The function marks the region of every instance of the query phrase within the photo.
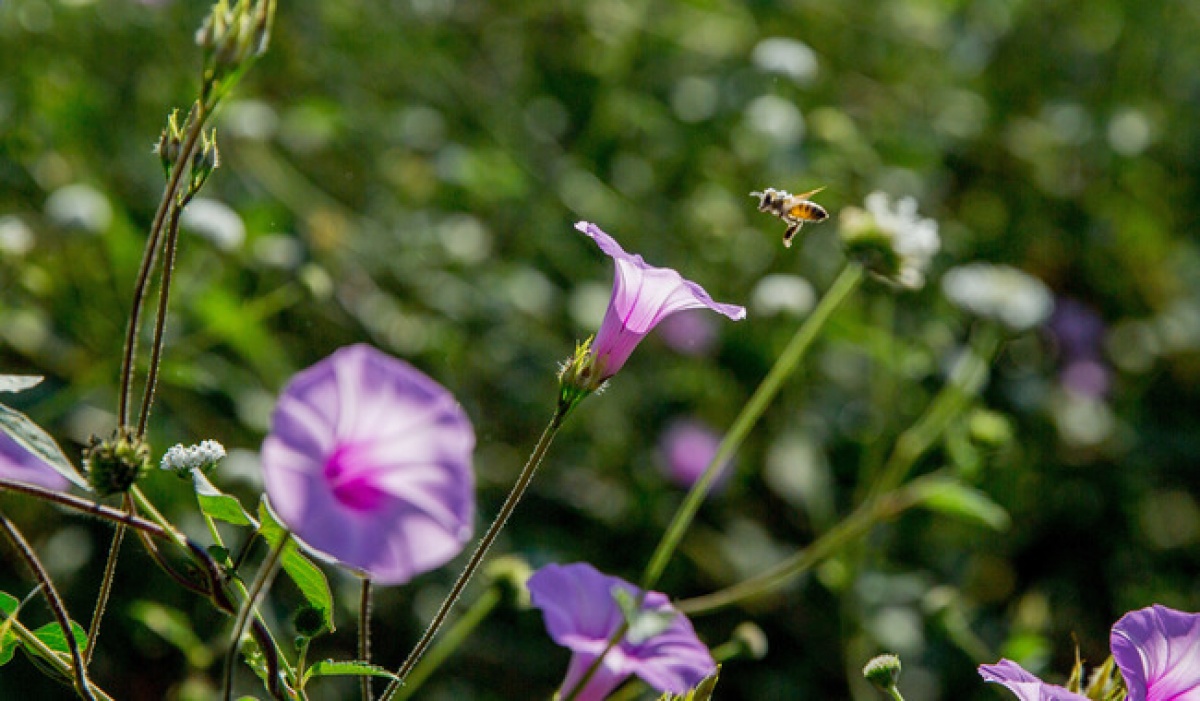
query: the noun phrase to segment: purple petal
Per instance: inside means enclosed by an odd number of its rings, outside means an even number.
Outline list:
[[[592,347],[593,354],[602,364],[601,375],[606,378],[617,373],[644,336],[666,317],[685,309],[708,308],[735,320],[745,319],[745,309],[739,306],[714,302],[705,290],[695,283],[685,279],[673,269],[648,265],[639,255],[626,253],[617,242],[595,225],[588,222],[577,222],[576,228],[593,239],[604,253],[613,258],[616,269],[612,294],[608,308]]]
[[[613,667],[614,655],[610,653],[582,689],[575,694],[576,701],[602,701],[630,676],[631,671],[627,670],[621,671]],[[595,661],[597,655],[577,652],[572,655],[566,676],[560,688],[560,694],[565,695],[576,687]]]
[[[551,639],[575,653],[563,689],[568,690],[602,651],[624,620],[613,593],[618,588],[636,597],[641,590],[620,579],[602,574],[586,563],[550,565],[541,569],[530,578],[527,585],[533,605],[542,610]],[[681,693],[693,687],[715,670],[715,662],[686,617],[676,612],[662,593],[650,592],[645,599],[643,610],[674,615],[666,629],[636,643],[626,638],[606,655],[600,672],[588,685],[589,698],[600,699],[632,672],[653,687],[664,692]]]
[[[660,440],[660,448],[666,473],[673,481],[684,487],[690,487],[702,476],[719,448],[721,436],[701,422],[690,419],[676,420],[670,424]],[[720,489],[727,480],[730,474],[727,462],[713,487],[714,491]]]
[[[399,584],[442,564],[459,553],[471,534],[474,508],[471,456],[475,440],[470,422],[451,394],[423,373],[364,344],[344,348],[295,376],[283,390],[261,453],[266,491],[281,520],[310,548],[369,575],[380,584]]]
[[[58,472],[50,465],[29,451],[6,433],[0,431],[0,478],[34,485],[57,491],[67,491],[71,486],[67,478]]]
[[[1200,701],[1200,614],[1183,613],[1160,605],[1150,607],[1128,613],[1114,625],[1110,640],[1111,650],[1128,688],[1128,701]]]
[[[979,672],[985,681],[1002,684],[1023,701],[1088,701],[1085,696],[1071,692],[1060,686],[1046,684],[1016,663],[1003,658],[999,663],[992,665],[980,665]]]

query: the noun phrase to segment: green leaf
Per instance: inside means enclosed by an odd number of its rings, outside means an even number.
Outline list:
[[[320,611],[325,621],[326,627],[330,632],[334,631],[332,595],[327,581],[321,570],[300,552],[295,540],[291,538],[281,557],[282,568],[296,585],[310,606]],[[259,533],[271,547],[275,547],[287,532],[275,517],[264,497],[260,502],[258,511],[261,524]]]
[[[49,623],[32,631],[33,635],[48,648],[52,651],[65,657],[69,657],[70,651],[61,627],[58,623]],[[70,626],[76,642],[80,650],[85,650],[87,642],[87,635],[85,631],[78,623],[71,621]],[[25,652],[32,658],[41,657],[41,652],[29,646],[24,646]]]
[[[4,615],[4,620],[0,624],[0,666],[8,663],[13,657],[16,650],[21,644],[20,638],[12,630],[13,623],[16,619],[16,614],[21,605],[20,601],[14,597],[4,592],[0,592],[0,610]]]
[[[236,497],[223,493],[218,489],[198,470],[193,470],[193,476],[194,488],[201,511],[209,517],[232,525],[257,527],[257,523],[244,508]]]
[[[44,380],[44,376],[28,375],[14,375],[0,374],[0,392],[9,392],[13,393],[20,392],[33,387],[39,384]]]
[[[200,639],[192,629],[192,624],[187,615],[180,611],[151,601],[137,601],[130,605],[128,612],[131,618],[140,623],[183,652],[191,666],[200,669],[207,668],[213,659],[212,652]]]
[[[379,666],[365,662],[357,661],[344,661],[322,660],[309,667],[304,676],[305,684],[311,677],[328,676],[357,676],[384,677],[390,679],[397,679],[393,673]]]
[[[933,511],[980,524],[998,531],[1007,529],[1011,524],[1011,519],[1005,510],[983,493],[952,478],[937,478],[924,481],[916,490],[917,504]]]
[[[88,484],[66,457],[52,437],[22,413],[0,404],[0,430],[6,433],[24,448],[44,461],[78,487],[90,491]]]

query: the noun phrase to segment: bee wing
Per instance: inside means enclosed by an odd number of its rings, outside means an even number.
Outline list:
[[[801,194],[796,195],[795,197],[802,200],[811,198],[814,195],[826,189],[825,186],[823,186]]]

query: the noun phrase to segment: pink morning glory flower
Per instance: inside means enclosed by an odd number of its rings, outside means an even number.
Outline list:
[[[0,478],[43,487],[51,490],[64,491],[69,490],[70,482],[46,462],[29,451],[6,433],[0,431]]]
[[[612,296],[600,328],[590,349],[597,374],[597,385],[618,372],[641,340],[665,318],[682,310],[706,308],[738,321],[746,317],[745,307],[714,302],[707,292],[696,283],[686,280],[674,269],[650,266],[639,255],[626,253],[615,240],[594,224],[581,221],[574,226],[595,241],[602,251],[614,260],[616,267]]]
[[[573,690],[605,648],[609,640],[625,620],[617,597],[622,595],[632,602],[641,592],[637,587],[618,578],[604,575],[585,562],[566,565],[549,565],[536,572],[527,583],[533,606],[543,611],[547,629],[553,641],[573,652],[561,691],[564,696]],[[579,701],[602,701],[633,673],[659,692],[681,694],[694,687],[715,671],[716,665],[707,648],[700,642],[687,618],[674,610],[663,593],[649,592],[643,604],[639,621],[653,621],[640,632],[635,624],[621,642],[609,651],[593,676],[575,697]]]
[[[272,428],[262,447],[263,474],[268,498],[284,524],[310,549],[366,574],[379,584],[401,584],[448,561],[459,553],[473,532],[474,486],[471,464],[474,436],[470,421],[453,396],[438,383],[406,363],[363,344],[343,348],[293,377],[284,389],[272,417]]]
[[[1112,654],[1124,680],[1127,691],[1127,701],[1200,701],[1200,614],[1190,614],[1157,605],[1125,614],[1113,627],[1110,639]],[[980,666],[980,673],[985,680],[1002,684],[1023,701],[1081,701],[1087,698],[1061,687],[1044,683],[1009,659],[996,664]]]
[[[1113,657],[1120,669],[1128,690],[1127,701],[1200,701],[1200,614],[1183,613],[1160,605],[1129,612],[1114,625],[1110,640]]]

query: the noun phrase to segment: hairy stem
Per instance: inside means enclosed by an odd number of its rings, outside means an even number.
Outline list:
[[[395,696],[396,701],[405,701],[411,697],[443,662],[457,649],[483,620],[493,611],[503,598],[498,587],[491,587],[480,596],[446,632],[405,679],[404,685]]]
[[[179,201],[171,208],[163,254],[162,278],[159,290],[159,302],[156,317],[150,359],[136,434],[139,439],[144,437],[154,396],[160,366],[163,347],[163,339],[166,323],[170,288],[177,250],[180,217],[186,201]]]
[[[100,586],[87,635],[87,644],[85,648],[85,662],[90,665],[99,633],[100,625],[110,597],[120,550],[127,526],[119,522],[115,527]],[[125,511],[132,514],[132,503],[129,497],[125,494],[123,505]]]
[[[246,627],[257,608],[259,598],[268,587],[277,570],[280,559],[290,541],[290,533],[285,532],[278,542],[272,547],[264,561],[260,566],[255,578],[247,592],[246,597],[237,613],[225,661],[222,698],[226,701],[230,701],[232,697],[234,670],[237,660],[237,655],[241,645],[241,640],[246,631]],[[277,670],[273,678],[279,679]]]
[[[358,636],[358,660],[370,663],[370,629],[371,607],[371,581],[369,577],[364,577],[361,582],[359,609]],[[360,685],[362,701],[372,701],[373,696],[372,687],[372,677],[364,674],[360,679]]]

